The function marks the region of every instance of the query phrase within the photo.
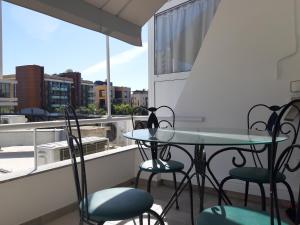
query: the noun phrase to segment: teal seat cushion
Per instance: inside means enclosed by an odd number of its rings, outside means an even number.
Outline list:
[[[248,167],[242,167],[238,168],[235,168],[230,170],[229,172],[230,176],[236,179],[242,180],[245,181],[260,183],[269,183],[269,174],[268,170],[264,168]],[[278,173],[276,178],[276,182],[281,182],[285,180],[286,178],[284,174],[280,173]]]
[[[141,215],[152,207],[154,201],[152,196],[148,193],[144,191],[139,189],[129,188],[112,188],[99,191],[93,193],[88,195],[88,212],[91,220],[100,222],[101,221],[111,221],[128,219],[134,217]],[[85,206],[83,210],[85,214],[86,212]],[[79,207],[82,209],[82,202]]]
[[[216,206],[206,209],[200,213],[197,219],[197,225],[270,225],[270,217],[267,212],[256,211],[248,208],[244,208],[229,206]],[[282,222],[281,225],[289,225],[286,223]],[[275,225],[279,224],[275,218]]]
[[[172,160],[166,161],[160,160],[162,159],[159,159],[155,160],[149,160],[145,161],[140,164],[140,169],[144,171],[156,173],[166,173],[180,171],[184,169],[184,164],[180,162]]]

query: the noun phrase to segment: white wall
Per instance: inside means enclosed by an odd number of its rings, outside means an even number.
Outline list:
[[[246,126],[246,114],[250,106],[257,103],[274,104],[283,104],[290,100],[289,85],[289,80],[300,77],[299,59],[295,61],[295,57],[298,56],[297,43],[300,37],[295,35],[297,31],[296,18],[300,18],[300,0],[222,0],[209,30],[196,59],[193,67],[184,84],[176,104],[176,114],[194,117],[201,116],[205,118],[205,122],[199,126],[204,127],[226,127],[237,128]],[[232,156],[228,156],[216,162],[216,173],[220,178],[228,175],[228,169],[232,167],[231,160]],[[243,191],[243,187],[238,183],[234,183],[227,188],[237,191]],[[169,92],[160,92],[156,90],[153,97],[159,98],[164,95],[169,96]],[[297,183],[300,179],[289,179],[293,184],[294,191],[298,191]],[[155,77],[151,78],[153,74],[149,73],[149,85],[155,85]],[[208,156],[216,148],[206,148]],[[286,198],[286,190],[280,192],[281,197]],[[183,128],[191,125],[181,124]]]
[[[295,5],[294,9],[294,13],[295,17],[294,18],[294,24],[296,32],[294,34],[295,38],[298,40],[296,44],[296,48],[293,49],[295,50],[285,57],[282,58],[278,63],[278,69],[279,69],[278,73],[278,77],[279,79],[292,80],[299,80],[300,78],[300,73],[299,75],[300,67],[300,53],[299,49],[300,29],[300,2],[299,0],[295,0],[294,5]]]
[[[0,184],[0,198],[2,203],[0,213],[0,225],[16,225],[28,221],[66,206],[76,201],[76,193],[71,166],[66,166],[55,170],[38,173],[22,178],[6,182]],[[134,178],[135,152],[133,149],[132,151],[126,151],[90,160],[86,162],[88,186],[89,192],[91,192],[105,188],[111,187]],[[49,166],[40,167],[39,170],[47,169]],[[64,161],[60,162],[60,164],[67,163]],[[91,155],[86,157],[89,158],[94,157]],[[96,153],[100,154],[104,153]]]
[[[33,142],[34,135],[33,130],[10,130],[6,131],[0,131],[0,147],[21,146],[30,146],[34,145]],[[49,143],[57,141],[65,140],[65,134],[63,130],[64,129],[40,129],[36,131],[36,145]]]

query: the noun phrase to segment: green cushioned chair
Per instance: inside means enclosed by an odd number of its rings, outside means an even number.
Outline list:
[[[232,161],[238,167],[230,170],[230,175],[221,181],[219,188],[219,206],[214,206],[203,211],[199,214],[196,225],[267,225],[271,224],[278,225],[284,225],[288,224],[281,221],[281,217],[279,209],[277,187],[278,183],[284,183],[289,190],[291,208],[289,216],[292,221],[296,224],[300,224],[300,187],[299,185],[298,204],[297,208],[294,198],[294,194],[286,181],[285,171],[290,172],[295,172],[300,169],[300,161],[299,157],[300,151],[300,144],[296,143],[300,125],[300,120],[295,123],[285,121],[285,115],[292,109],[300,114],[300,99],[291,102],[281,107],[275,106],[257,105],[251,108],[248,114],[248,128],[251,129],[256,125],[261,124],[269,133],[273,141],[271,145],[258,150],[253,148],[249,149],[244,149],[236,147],[231,149],[237,152],[241,156],[243,160],[242,164],[238,165],[233,157]],[[263,198],[263,204],[262,211],[256,211],[251,209],[231,206],[221,206],[221,198],[227,204],[231,204],[227,196],[223,191],[223,186],[225,182],[232,179],[238,179],[246,182],[246,196],[248,195],[248,186],[250,182],[258,184],[261,189]],[[249,115],[255,107],[265,107],[272,111],[271,115],[268,122],[261,121],[250,123]],[[270,215],[265,210],[265,193],[263,184],[269,184],[269,191],[272,204],[270,204]],[[264,152],[267,148],[269,151],[269,158],[274,160],[268,162],[268,169],[263,168],[261,161],[258,154]],[[276,142],[276,137],[284,134],[289,135],[290,143],[286,142],[283,151]],[[255,162],[256,167],[243,167],[246,162],[246,158],[243,153],[243,151],[251,153]],[[228,148],[216,152],[209,160],[222,152],[231,150]],[[245,198],[245,204],[247,201],[247,196]],[[290,159],[294,159],[291,164]]]
[[[262,160],[262,155],[267,156],[268,145],[264,145],[260,148],[252,146],[248,149],[233,147],[232,150],[238,153],[242,160],[241,164],[236,163],[236,157],[233,158],[233,164],[237,167],[229,170],[229,176],[225,177],[220,183],[219,202],[220,205],[221,199],[228,202],[228,198],[222,189],[225,183],[230,180],[235,179],[240,180],[245,182],[245,195],[244,206],[247,206],[249,187],[249,183],[255,183],[260,188],[261,194],[261,204],[262,210],[266,210],[266,196],[264,188],[264,184],[268,184],[270,183],[268,166],[266,165],[268,160]],[[280,106],[269,106],[262,104],[257,104],[250,108],[247,115],[247,126],[249,130],[263,131],[272,134],[274,130],[274,127],[279,115],[286,105]],[[289,135],[290,145],[295,144],[299,133],[299,123],[294,126],[290,123],[285,122],[279,131],[281,135],[285,134]],[[281,183],[286,187],[289,194],[293,212],[295,209],[295,202],[290,184],[286,180],[286,176],[283,174],[287,171],[283,166],[274,178],[277,183]],[[220,150],[214,153],[208,161],[212,161],[212,158],[225,151]],[[252,159],[253,166],[244,166],[249,165],[249,161],[245,154],[245,151]],[[261,118],[264,114],[264,119],[258,120],[256,119]],[[228,153],[229,148],[227,148],[226,153]]]
[[[258,211],[245,208],[229,206],[216,206],[209,208],[205,209],[204,211],[200,213],[197,219],[197,225],[270,225],[270,215],[264,211]],[[281,225],[288,225],[288,223],[282,222]],[[276,220],[274,225],[279,225]]]
[[[79,124],[75,111],[72,106],[65,106],[65,116],[67,140],[69,147],[70,156],[72,160],[72,164],[75,183],[77,194],[79,210],[80,210],[80,224],[94,224],[101,225],[108,221],[114,221],[132,219],[139,216],[140,224],[142,224],[142,215],[145,213],[154,217],[160,225],[164,224],[163,220],[155,211],[151,210],[154,201],[152,196],[147,192],[142,190],[131,188],[122,187],[107,189],[88,194],[87,190],[86,171]],[[75,119],[76,131],[73,135],[74,130],[71,125],[71,119]],[[77,163],[77,156],[79,156],[79,159]]]
[[[136,217],[140,215],[149,210],[152,206],[154,201],[152,196],[148,193],[142,190],[131,188],[111,188],[92,193],[88,195],[88,214],[91,220],[96,221],[107,221],[122,220]],[[82,201],[80,205],[81,210],[86,214],[86,209],[82,207]]]
[[[242,167],[240,168],[235,168],[230,170],[229,173],[232,178],[250,182],[265,184],[270,182],[269,178],[270,176],[268,169],[263,168],[251,167]],[[282,173],[278,173],[276,177],[276,182],[283,182],[286,180],[286,176]]]
[[[187,177],[189,177],[184,170],[184,164],[178,161],[171,160],[171,148],[168,144],[164,144],[160,146],[156,145],[152,145],[149,143],[141,142],[137,142],[138,146],[143,162],[140,164],[138,173],[136,179],[136,187],[138,187],[139,179],[142,172],[146,172],[151,173],[148,180],[147,191],[150,192],[151,188],[151,182],[154,175],[161,173],[172,173],[173,176],[174,186],[176,197],[175,204],[176,202],[176,209],[179,209],[178,199],[177,192],[177,186],[176,173],[180,173]],[[132,120],[132,124],[134,129],[156,128],[174,128],[175,124],[175,113],[170,107],[166,106],[161,106],[156,108],[154,107],[147,108],[143,107],[138,107],[134,108],[131,116]],[[159,121],[156,115],[157,111],[161,111],[165,113],[168,111],[171,115],[171,120],[169,121],[165,119]],[[135,119],[135,115],[148,115],[149,113],[148,121],[141,121],[139,118]],[[149,148],[151,151],[151,157],[148,156],[146,148]],[[177,148],[174,145],[172,148]]]
[[[164,161],[160,159],[155,159],[157,160],[148,160],[141,163],[139,167],[140,167],[140,170],[148,172],[159,173],[172,173],[178,171],[180,171],[184,169],[184,164],[180,162],[172,160],[166,161]]]

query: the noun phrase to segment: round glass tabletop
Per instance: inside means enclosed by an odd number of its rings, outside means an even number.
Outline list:
[[[272,143],[272,138],[267,132],[247,130],[248,129],[225,129],[221,128],[209,129],[200,129],[196,131],[179,129],[157,129],[144,129],[134,130],[123,134],[123,136],[129,139],[148,142],[163,143],[175,144],[194,145],[247,145],[268,144]],[[279,136],[275,141],[280,142],[288,139],[288,136]]]

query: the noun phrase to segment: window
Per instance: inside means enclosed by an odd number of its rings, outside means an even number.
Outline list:
[[[0,97],[2,97],[9,98],[10,96],[10,84],[8,83],[0,83]]]
[[[203,40],[206,34],[217,7],[220,0],[192,0],[162,12],[155,16],[155,57],[155,75],[190,71],[194,62]]]
[[[99,92],[99,96],[102,97],[103,97],[107,94],[105,94],[105,90],[100,90]]]

